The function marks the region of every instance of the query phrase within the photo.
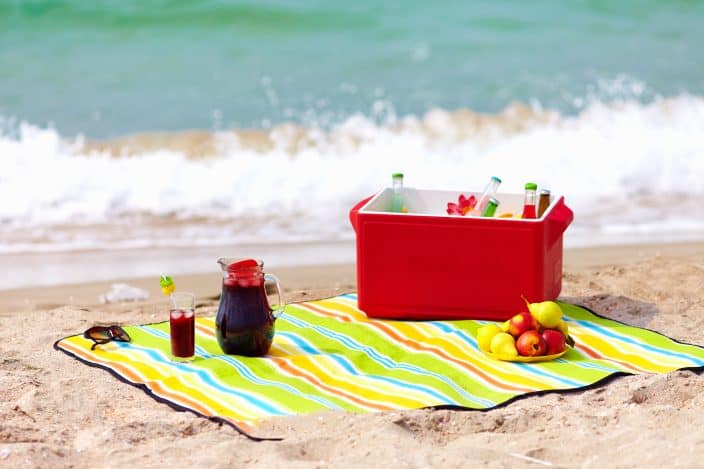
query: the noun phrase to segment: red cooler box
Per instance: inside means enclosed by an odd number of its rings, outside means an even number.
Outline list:
[[[391,189],[386,189],[356,204],[350,211],[350,220],[356,232],[358,307],[370,317],[404,319],[479,319],[504,320],[525,309],[521,294],[533,302],[556,299],[560,292],[562,278],[563,234],[573,219],[573,212],[565,205],[563,197],[555,196],[542,218],[533,220],[448,216],[446,212],[447,201],[456,201],[459,193],[455,191],[438,191],[403,188],[403,198],[409,213],[389,213]],[[523,194],[499,194],[495,197],[501,201],[497,215],[507,212],[518,213],[522,212]]]

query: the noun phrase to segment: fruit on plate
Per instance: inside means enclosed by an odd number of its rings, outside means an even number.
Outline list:
[[[536,356],[545,355],[547,350],[546,343],[542,336],[538,332],[537,330],[529,330],[522,333],[516,341],[516,348],[518,353],[523,356]]]
[[[554,329],[543,329],[541,336],[544,341],[546,345],[546,354],[549,355],[561,353],[565,350],[566,346],[566,337],[561,331]]]
[[[562,317],[562,307],[554,301],[545,301],[537,303],[531,303],[522,295],[529,312],[520,312],[504,322],[484,325],[477,330],[477,344],[482,351],[495,355],[502,360],[519,361],[542,361],[554,358],[553,356],[562,354],[567,350],[567,346],[574,346],[574,342],[570,336],[567,322]]]
[[[538,330],[538,325],[535,318],[531,314],[527,312],[522,312],[515,315],[509,320],[508,331],[514,338],[518,338],[520,336],[525,332],[531,330]]]
[[[502,332],[501,328],[495,324],[489,324],[479,328],[477,334],[477,342],[479,347],[481,351],[489,352],[490,348],[491,342],[495,335]]]
[[[546,328],[556,328],[562,319],[562,311],[559,305],[552,301],[545,301],[538,303],[529,303],[527,299],[524,296],[523,298],[532,316],[537,320],[539,324]]]
[[[518,354],[513,336],[505,332],[500,332],[493,337],[491,341],[490,348],[490,352],[494,354],[503,356],[508,357],[516,357]]]

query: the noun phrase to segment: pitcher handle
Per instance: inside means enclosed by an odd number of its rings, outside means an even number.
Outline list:
[[[266,281],[274,284],[276,288],[277,296],[278,300],[275,305],[270,305],[274,319],[278,319],[284,311],[284,305],[282,305],[282,299],[281,290],[278,278],[271,274],[264,274],[265,286],[266,290]]]

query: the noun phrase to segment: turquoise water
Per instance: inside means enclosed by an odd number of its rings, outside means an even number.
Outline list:
[[[26,121],[42,127],[50,123],[63,135],[105,138],[131,133],[164,130],[242,128],[265,128],[284,121],[330,126],[359,113],[379,122],[409,114],[420,115],[435,107],[451,110],[461,108],[494,114],[516,101],[576,115],[591,102],[630,98],[646,104],[656,96],[703,95],[704,1],[472,1],[342,2],[320,1],[150,1],[20,0],[0,2],[0,115],[8,122]]]

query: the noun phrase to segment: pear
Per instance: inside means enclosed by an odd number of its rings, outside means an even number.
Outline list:
[[[502,356],[509,357],[514,357],[519,356],[515,344],[515,339],[508,333],[504,332],[500,332],[493,337],[491,341],[490,348],[491,353]]]
[[[545,328],[557,328],[562,318],[562,311],[559,305],[552,301],[545,301],[538,303],[529,303],[527,299],[524,296],[523,298],[532,316]]]
[[[489,352],[491,342],[494,336],[502,332],[501,328],[495,324],[489,324],[479,328],[477,335],[477,342],[479,347],[481,351]]]

